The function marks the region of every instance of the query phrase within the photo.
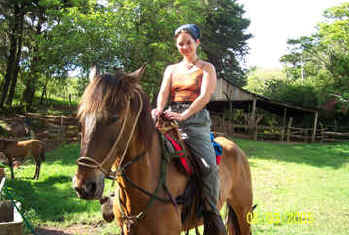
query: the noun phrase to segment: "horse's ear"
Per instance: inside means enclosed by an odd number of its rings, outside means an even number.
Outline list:
[[[144,65],[140,67],[140,68],[133,72],[127,74],[128,77],[135,80],[135,81],[139,81],[142,76],[144,73],[146,66],[146,64],[144,64]]]

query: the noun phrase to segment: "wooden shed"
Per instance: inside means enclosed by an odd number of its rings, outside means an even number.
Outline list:
[[[318,120],[319,110],[305,107],[297,106],[274,100],[268,98],[248,91],[234,85],[230,81],[223,79],[217,79],[217,87],[215,92],[210,102],[207,107],[211,111],[218,113],[222,112],[226,109],[231,109],[235,108],[239,109],[243,109],[247,112],[251,113],[250,118],[251,116],[252,121],[256,121],[256,109],[260,108],[272,113],[276,114],[282,117],[283,121],[283,126],[286,126],[286,122],[293,117],[304,117],[305,115],[309,115],[313,116],[312,136],[311,140],[314,141],[316,133]]]

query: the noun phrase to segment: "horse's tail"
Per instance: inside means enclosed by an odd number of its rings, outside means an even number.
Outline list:
[[[226,223],[227,231],[231,231],[232,230],[228,228],[234,228],[234,230],[236,235],[241,235],[240,230],[238,218],[233,208],[228,204],[227,205],[228,213]]]

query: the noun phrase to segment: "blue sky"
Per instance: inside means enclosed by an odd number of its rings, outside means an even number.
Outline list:
[[[256,66],[264,68],[281,68],[279,58],[287,52],[287,40],[290,38],[295,38],[306,35],[309,35],[315,31],[316,24],[323,19],[322,14],[326,9],[340,4],[347,1],[341,0],[237,0],[238,3],[243,4],[246,12],[245,17],[251,20],[251,23],[248,32],[253,34],[253,38],[248,41],[250,49],[250,53],[246,58],[246,63],[248,67],[252,66]]]

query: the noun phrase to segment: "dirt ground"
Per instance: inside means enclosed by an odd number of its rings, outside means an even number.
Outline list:
[[[98,234],[98,226],[88,225],[76,224],[78,225],[74,225],[67,228],[61,229],[53,227],[43,227],[38,229],[37,228],[35,232],[39,235],[93,235]]]

